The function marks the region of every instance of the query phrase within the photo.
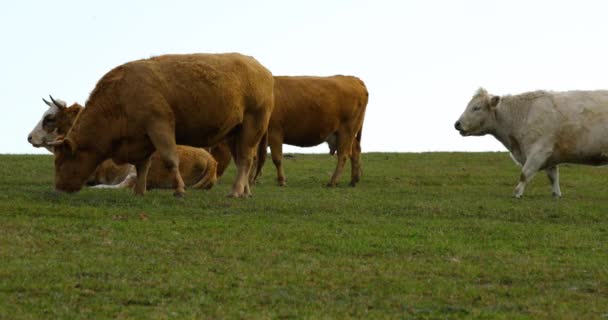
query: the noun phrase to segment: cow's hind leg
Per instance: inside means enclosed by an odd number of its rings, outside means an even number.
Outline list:
[[[335,187],[342,173],[345,164],[347,159],[352,153],[352,146],[354,138],[353,132],[347,128],[340,128],[338,131],[337,141],[338,139],[337,154],[337,164],[334,172],[329,183],[326,185],[329,187]]]
[[[553,197],[558,198],[562,196],[559,184],[559,171],[557,166],[553,166],[553,167],[548,168],[545,170],[552,186],[552,193]]]
[[[351,163],[351,179],[350,186],[354,187],[360,180],[362,170],[361,169],[360,156],[361,158],[361,148],[360,144],[361,134],[360,130],[358,134],[354,140],[352,146],[351,157],[350,155]]]
[[[283,156],[282,151],[282,139],[279,137],[270,135],[269,138],[269,143],[271,150],[271,157],[274,165],[275,165],[277,172],[277,181],[279,186],[286,186],[286,178],[283,170],[282,161]]]
[[[525,163],[522,168],[519,182],[515,189],[514,194],[515,198],[522,198],[525,188],[527,184],[534,176],[545,163],[548,157],[548,154],[544,152],[537,152],[531,154],[527,159]]]
[[[172,178],[173,186],[175,190],[174,195],[177,197],[183,197],[185,194],[184,183],[179,170],[179,162],[174,134],[174,129],[169,125],[162,122],[151,127],[148,134],[162,161],[165,167],[170,173]]]
[[[267,128],[268,121],[270,116],[270,112],[252,112],[245,115],[243,122],[240,128],[237,132],[236,140],[232,148],[235,155],[235,162],[237,166],[237,176],[232,191],[229,195],[231,197],[246,197],[251,196],[249,181],[249,173],[252,168],[253,160],[253,154]]]
[[[149,170],[151,161],[149,157],[144,160],[136,164],[135,163],[136,174],[136,178],[135,185],[133,189],[136,195],[144,195],[147,185],[147,177]],[[133,176],[129,175],[125,181]]]

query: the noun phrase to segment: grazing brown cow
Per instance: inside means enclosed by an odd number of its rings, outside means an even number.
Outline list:
[[[76,103],[69,107],[62,100],[56,100],[51,97],[51,102],[42,99],[49,107],[37,125],[28,136],[28,140],[34,147],[44,147],[54,152],[47,143],[56,139],[57,135],[64,135],[71,127],[77,115],[83,110],[82,106]],[[186,185],[190,188],[199,188],[208,189],[212,187],[216,181],[216,172],[217,162],[204,149],[178,145],[177,150],[179,161],[179,169]],[[95,170],[87,181],[87,185],[103,188],[126,188],[134,186],[136,179],[135,166],[128,164],[118,165],[109,159],[102,162]],[[157,152],[152,154],[150,170],[147,181],[147,188],[172,188],[169,173],[162,164]]]
[[[275,105],[268,128],[268,143],[271,150],[272,160],[276,167],[279,185],[284,186],[286,181],[282,165],[282,143],[303,147],[311,147],[328,141],[331,155],[337,151],[337,165],[328,186],[332,187],[336,186],[347,158],[350,157],[352,170],[350,185],[354,186],[359,181],[361,173],[360,158],[361,149],[360,144],[362,129],[368,98],[368,92],[364,83],[356,77],[339,75],[328,77],[296,76],[298,77],[280,76],[275,76]],[[258,172],[263,165],[263,158],[258,165]]]
[[[185,193],[183,180],[178,169],[176,143],[201,147],[211,147],[227,137],[231,143],[231,150],[236,159],[238,174],[230,195],[235,197],[250,196],[248,176],[251,167],[254,150],[266,131],[273,106],[273,78],[271,73],[252,57],[233,53],[229,54],[206,54],[166,55],[130,62],[114,68],[100,79],[90,96],[83,111],[79,114],[66,136],[52,143],[55,147],[55,186],[57,190],[71,192],[80,190],[88,177],[103,160],[111,158],[116,164],[131,163],[136,166],[137,180],[134,190],[136,194],[143,195],[146,189],[146,179],[150,164],[150,157],[154,150],[158,151],[161,160],[170,172],[176,196],[181,196]]]

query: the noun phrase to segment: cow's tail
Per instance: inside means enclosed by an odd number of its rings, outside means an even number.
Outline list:
[[[218,179],[217,172],[218,167],[218,163],[215,159],[210,159],[205,165],[201,165],[201,167],[204,167],[202,176],[200,180],[189,188],[196,189],[210,189],[214,186]]]

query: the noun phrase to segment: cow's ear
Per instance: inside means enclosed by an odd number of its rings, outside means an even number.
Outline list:
[[[495,108],[498,104],[500,101],[500,96],[492,96],[490,99],[490,100],[489,104],[491,108]]]

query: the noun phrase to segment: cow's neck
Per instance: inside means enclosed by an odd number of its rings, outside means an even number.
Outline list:
[[[110,148],[110,141],[111,137],[107,131],[111,127],[110,120],[104,115],[97,112],[90,112],[89,107],[83,109],[78,116],[69,134],[74,138],[79,146],[94,150],[99,154],[104,154],[108,152]]]
[[[499,104],[496,110],[494,119],[495,123],[494,128],[490,133],[492,135],[504,145],[511,153],[516,161],[520,163],[525,162],[525,156],[517,130],[517,127],[511,113],[506,110],[501,109]]]

